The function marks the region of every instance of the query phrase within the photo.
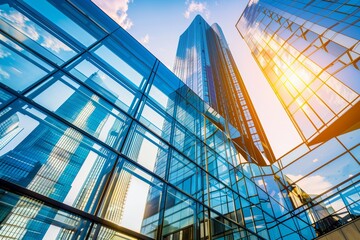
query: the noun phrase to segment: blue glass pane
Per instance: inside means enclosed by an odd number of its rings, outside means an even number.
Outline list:
[[[81,18],[82,22],[78,19],[79,23],[76,23],[62,12],[68,10],[69,6],[64,6],[64,3],[58,4],[56,2],[50,3],[46,0],[22,0],[34,9],[45,18],[50,21],[58,27],[62,29],[66,33],[70,35],[74,40],[78,41],[86,47],[95,42],[96,40],[93,35],[98,34],[100,32],[95,25],[91,26],[92,23],[84,18]],[[84,25],[85,29],[78,24],[80,23]],[[87,32],[91,29],[91,33]],[[78,18],[80,18],[81,15],[78,15]]]
[[[160,176],[164,178],[166,169],[168,157],[168,147],[163,141],[156,137],[151,133],[144,128],[139,125],[134,124],[130,131],[128,136],[124,147],[122,152],[128,157],[133,160],[137,162],[144,167]]]
[[[115,159],[115,154],[101,147],[75,130],[70,128],[48,116],[36,110],[35,108],[20,101],[17,101],[9,107],[2,111],[0,120],[1,124],[0,129],[4,129],[1,134],[0,161],[0,177],[5,180],[17,184],[30,190],[85,211],[93,212],[97,205],[103,185],[106,181],[107,175],[111,170]]]
[[[116,74],[118,74],[121,79],[128,84],[132,85],[137,88],[141,87],[150,75],[150,70],[141,62],[137,59],[133,57],[133,54],[122,48],[115,42],[108,39],[108,41],[106,41],[95,49],[93,52],[94,55],[99,57],[103,62],[104,65],[109,68],[114,70]]]
[[[14,96],[6,91],[0,88],[0,107],[1,107],[5,104],[15,98],[14,97]]]
[[[158,227],[158,223],[160,215],[160,203],[162,199],[163,183],[140,169],[135,165],[123,160],[121,160],[115,170],[102,206],[100,211],[99,216],[116,224],[134,231],[139,232],[150,237],[155,238]]]
[[[119,145],[122,141],[127,131],[127,126],[129,125],[130,121],[125,114],[121,113],[115,109],[107,102],[83,86],[76,83],[59,72],[55,77],[51,78],[42,85],[27,95],[33,99],[33,100],[81,129],[86,131],[93,136],[113,147],[117,149]],[[111,95],[110,91],[107,95]]]
[[[1,216],[1,227],[0,235],[2,239],[80,239],[87,234],[90,222],[79,217],[73,214],[44,205],[42,202],[34,200],[24,196],[20,196],[1,189],[0,190],[0,202]]]
[[[22,53],[23,49],[16,49],[21,52],[19,52],[5,44],[1,44],[1,40],[0,43],[0,82],[19,92],[22,91],[46,75],[47,71],[39,66],[38,62],[34,62]],[[28,73],[31,72],[31,74]]]
[[[30,16],[26,16],[22,13],[14,8],[6,4],[2,4],[0,7],[0,18],[2,21],[0,22],[8,34],[12,36],[19,41],[24,43],[29,46],[33,48],[43,48],[50,53],[51,56],[47,57],[52,60],[58,58],[62,59],[59,61],[54,61],[55,63],[60,64],[62,63],[61,60],[65,61],[69,59],[75,55],[75,51],[70,46],[55,35],[51,33],[43,27],[38,24],[34,22]],[[26,35],[26,39],[22,39],[22,35]],[[49,56],[49,53],[45,54]],[[54,55],[56,56],[54,59]]]

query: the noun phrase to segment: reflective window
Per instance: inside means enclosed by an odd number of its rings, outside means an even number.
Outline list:
[[[85,18],[84,18],[79,14],[76,16],[80,19],[78,21],[85,25],[85,29],[65,15],[62,11],[68,11],[69,8],[64,6],[64,3],[60,4],[54,3],[50,3],[46,0],[22,0],[25,2],[39,13],[45,18],[50,21],[70,36],[77,41],[81,42],[86,47],[95,42],[94,34],[100,35],[100,30],[95,27],[95,25]],[[91,34],[87,31],[92,30]],[[61,9],[62,10],[58,10],[57,7]]]
[[[153,238],[156,238],[160,211],[160,202],[162,198],[162,192],[163,184],[141,170],[134,165],[121,160],[115,171],[102,205],[99,216],[121,226],[146,235]]]
[[[176,92],[166,84],[164,84],[164,80],[157,77],[156,76],[149,92],[149,97],[155,101],[159,106],[169,114],[172,115],[174,110],[174,102],[178,100],[180,98]],[[180,101],[184,101],[182,98]]]
[[[48,116],[38,111],[33,107],[23,103],[18,101],[2,111],[0,120],[2,132],[7,134],[1,138],[0,159],[0,178],[19,185],[30,190],[49,197],[61,202],[88,212],[93,212],[96,207],[103,185],[107,178],[107,174],[110,172],[115,159],[115,154],[101,147],[83,135]]]
[[[133,111],[138,102],[138,94],[135,90],[119,79],[117,79],[114,75],[104,72],[106,70],[101,70],[100,67],[95,65],[97,63],[85,59],[76,65],[70,72],[84,83],[84,84],[93,89],[96,89],[97,93],[105,98],[112,103],[116,105],[125,111],[134,114]]]
[[[126,83],[132,85],[137,88],[141,87],[145,82],[150,75],[150,69],[149,69],[129,52],[125,49],[121,48],[118,44],[110,39],[107,39],[101,44],[95,48],[92,52],[94,55],[99,57],[103,61],[102,64],[107,67],[114,70],[117,75]]]
[[[168,146],[162,141],[149,132],[139,125],[134,125],[131,129],[126,141],[123,151],[123,153],[131,159],[137,162],[141,165],[160,176],[164,178],[168,159]]]
[[[169,187],[167,193],[166,197],[163,228],[162,230],[163,238],[167,240],[174,239],[187,239],[189,240],[196,239],[195,235],[196,213],[196,207],[195,202],[190,199],[184,195],[174,189]]]
[[[360,166],[359,165],[348,152],[340,157],[328,164],[316,171],[297,183],[307,194],[314,194],[318,195],[342,182],[347,179],[359,173]]]
[[[83,238],[87,234],[90,222],[83,219],[78,216],[74,215],[58,209],[55,209],[45,205],[41,202],[22,196],[17,195],[4,190],[0,189],[0,202],[1,216],[5,216],[1,220],[0,238],[5,239],[78,239]]]
[[[0,107],[1,107],[5,104],[15,98],[14,97],[14,96],[6,91],[0,88]]]
[[[170,136],[172,132],[172,122],[171,124],[172,119],[166,114],[160,110],[156,108],[156,106],[148,100],[145,101],[147,102],[143,104],[143,109],[142,107],[141,115],[138,116],[141,123],[148,127],[163,138],[164,139],[168,141],[170,140]]]
[[[58,64],[60,64],[69,59],[75,55],[75,51],[66,43],[62,40],[55,36],[43,27],[39,25],[41,23],[36,23],[30,16],[26,16],[22,13],[14,8],[6,4],[0,4],[0,19],[5,22],[2,24],[5,31],[14,38],[35,50],[40,49],[41,53],[49,59]],[[25,36],[25,38],[21,36]]]
[[[95,137],[115,148],[117,148],[123,139],[130,121],[126,116],[113,108],[112,106],[95,94],[91,92],[83,86],[76,83],[60,73],[59,73],[31,92],[27,95],[38,103],[80,128],[86,131]],[[106,94],[111,96],[111,91]]]
[[[1,38],[0,43],[0,82],[13,89],[20,92],[24,90],[28,87],[34,83],[38,81],[43,77],[49,72],[44,66],[43,62],[33,56],[29,56],[29,53],[24,49],[9,40],[5,38]],[[11,45],[6,44],[1,42],[2,39],[10,43]],[[28,73],[31,72],[31,74]]]
[[[204,185],[206,185],[205,174],[200,168],[177,152],[172,150],[172,156],[170,164],[169,178],[168,181],[175,186],[194,197],[202,201],[203,197],[203,192],[205,189]]]
[[[283,173],[287,175],[292,181],[295,181],[311,172],[312,171],[320,167],[333,159],[347,150],[335,139],[332,139],[317,148],[311,151],[301,158],[295,162],[283,169]]]
[[[209,191],[210,207],[234,220],[236,220],[235,211],[234,199],[232,191],[223,184],[214,178],[209,176]]]
[[[205,145],[191,133],[179,124],[176,124],[175,127],[173,139],[173,143],[172,144],[181,152],[186,156],[198,164],[204,167],[205,167],[204,157]]]

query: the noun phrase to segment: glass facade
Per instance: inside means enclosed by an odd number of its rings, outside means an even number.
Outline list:
[[[277,164],[261,167],[255,164],[257,156],[247,151],[247,146],[233,136],[242,136],[229,122],[206,103],[141,45],[90,1],[82,0],[5,0],[0,3],[0,217],[0,239],[202,239],[313,239],[316,235],[319,223],[314,220],[311,200],[302,189],[283,176]],[[353,212],[357,212],[355,185],[342,186],[342,198],[352,202]],[[319,203],[316,209],[318,214],[327,212],[325,204]],[[356,149],[347,137],[343,140],[355,155]],[[338,201],[339,196],[327,192],[329,196],[326,201]]]
[[[359,5],[358,1],[327,1],[323,0],[307,1],[300,0],[287,3],[280,1],[255,0],[249,3],[237,24],[238,29],[251,50],[260,67],[305,141],[311,144],[322,142],[328,140],[332,137],[349,131],[357,126],[358,116],[360,114],[359,99],[360,86],[357,81],[360,75],[359,64],[360,48]]]
[[[185,32],[180,36],[174,69],[174,73],[187,84],[190,88],[234,126],[240,131],[240,136],[233,135],[233,140],[241,142],[252,155],[256,157],[257,163],[261,165],[267,165],[275,161],[275,157],[248,94],[233,58],[223,33],[219,25],[215,23],[211,26],[198,14]]]
[[[305,192],[307,196],[313,199],[311,204],[299,202],[298,206],[307,208],[311,215],[318,234],[322,234],[359,217],[360,213],[360,201],[359,174],[360,170],[359,139],[359,79],[360,14],[358,1],[330,1],[320,0],[310,1],[306,0],[286,1],[251,0],[237,23],[237,28],[252,52],[253,56],[303,139],[303,143],[280,158],[276,165],[281,173]],[[287,191],[297,194],[296,188],[289,186]]]

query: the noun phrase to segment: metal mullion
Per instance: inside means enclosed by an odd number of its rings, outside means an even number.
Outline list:
[[[112,229],[116,231],[121,232],[140,239],[153,239],[133,231],[129,229],[125,228],[106,220],[68,205],[48,197],[35,192],[28,189],[7,181],[2,179],[0,179],[1,188],[5,189],[5,190],[21,196],[25,196],[25,197],[43,202],[43,204],[56,209],[68,212],[82,218],[84,218],[92,222],[99,224]]]
[[[176,186],[162,178],[157,175],[148,169],[144,167],[138,163],[126,156],[122,154],[120,156],[126,160],[127,161],[134,165],[141,170],[148,174],[164,183],[173,188],[187,197],[198,203],[208,208],[210,207],[206,205],[197,199],[193,196],[185,192]],[[252,233],[257,235],[257,234],[245,228],[233,220],[228,218],[219,212],[213,209],[210,210],[222,217],[238,226],[240,226],[244,228],[246,230],[251,232]],[[229,189],[232,191],[234,191],[232,189],[228,188]]]
[[[1,112],[5,109],[7,108],[15,102],[16,102],[17,99],[18,101],[18,97],[13,95],[12,93],[11,96],[12,98],[14,98],[9,101],[3,104],[4,105],[0,107],[0,112]],[[0,89],[10,90],[8,89],[10,88],[6,86],[4,87],[3,83],[0,82]]]
[[[349,152],[349,150],[345,149],[347,150],[329,160],[320,166],[304,175],[303,177],[299,179],[292,183],[296,185],[298,182],[302,180],[307,178],[307,177],[315,172],[320,169],[324,167],[329,165],[331,163],[335,161],[339,158],[343,156]],[[354,160],[358,163],[355,159]]]
[[[157,233],[157,239],[161,239],[162,237],[162,231],[164,222],[165,212],[165,208],[168,195],[168,186],[169,185],[165,184],[162,191],[162,196],[160,206],[159,220],[158,221],[159,230]],[[174,150],[170,147],[168,150],[167,161],[166,163],[165,176],[164,178],[168,183],[169,179],[171,162],[173,151]],[[174,117],[170,116],[171,118],[171,123],[170,121],[171,127],[169,143],[173,143],[175,127],[175,123],[174,119],[176,115],[175,107],[177,103],[176,100],[178,99],[175,99],[174,104],[174,114],[173,112]],[[169,114],[165,111],[168,116]]]
[[[133,136],[133,134],[131,134],[131,130],[135,120],[134,117],[131,121],[122,143],[121,146],[117,152],[118,156],[111,171],[103,189],[98,205],[95,211],[96,216],[97,215],[101,207],[102,203],[104,200],[106,194],[111,182],[116,169],[119,161],[120,157],[123,158],[124,155],[122,154],[121,153],[125,144],[130,137],[132,138]],[[149,79],[151,78],[153,74],[156,74],[153,71],[156,66],[157,66],[157,62],[155,62],[153,68],[153,69],[150,74]],[[142,96],[135,110],[135,112],[137,112],[143,95]],[[121,167],[121,169],[124,163],[122,162]],[[136,167],[139,164],[135,164]]]
[[[70,127],[81,133],[83,135],[91,139],[92,141],[113,152],[119,152],[114,149],[84,130],[76,126],[72,123],[66,120],[59,116],[55,113],[49,110],[41,105],[26,97],[21,94],[18,93],[11,89],[11,93],[13,94],[28,104],[40,110],[40,111],[62,123],[65,125]]]
[[[302,213],[306,212],[306,211],[311,209],[315,206],[319,205],[326,200],[336,195],[337,194],[339,194],[339,192],[336,192],[324,199],[322,199],[322,201],[315,204],[313,204],[310,206],[304,204],[298,208],[293,210],[289,212],[290,214],[290,215],[294,214],[293,215],[297,216]],[[320,198],[328,192],[330,192],[338,187],[342,185],[341,183],[326,191],[322,194],[317,196],[318,197],[313,198],[312,200],[319,198]],[[300,208],[305,206],[307,206],[308,207],[304,209],[297,213],[294,213],[294,211],[298,210]],[[355,185],[350,185],[343,189],[343,190],[347,189]],[[281,223],[287,220],[293,216],[291,216],[284,220],[278,223]],[[358,176],[360,176],[360,172],[359,174],[355,175],[355,177]],[[359,180],[358,182],[360,182]]]
[[[50,61],[42,55],[34,54],[36,52],[29,47],[6,32],[2,29],[0,29],[0,34],[4,35],[11,41],[15,43],[13,44],[19,45],[24,49],[29,52],[29,53],[42,61],[51,67],[56,68],[56,64]],[[14,47],[3,41],[1,43],[22,57],[36,66],[49,73],[50,73],[47,68],[32,59],[20,51],[16,50]],[[13,29],[16,31],[22,34],[30,40],[35,42],[35,41],[31,39],[16,29]],[[12,27],[14,26],[12,26],[7,23],[4,23]],[[0,22],[2,21],[0,18]],[[39,45],[38,43],[35,44]]]

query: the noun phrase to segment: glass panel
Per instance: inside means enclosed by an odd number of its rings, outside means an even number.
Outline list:
[[[1,216],[0,233],[0,238],[3,239],[78,239],[84,239],[87,233],[90,222],[84,220],[77,216],[45,205],[41,202],[22,196],[16,195],[7,191],[0,189],[0,202]]]
[[[73,68],[69,71],[84,83],[84,84],[93,89],[96,89],[97,93],[127,112],[132,113],[135,107],[138,102],[138,97],[136,91],[134,90],[125,83],[118,79],[113,75],[106,73],[97,66],[89,60],[84,59]]]
[[[19,47],[11,42],[12,46],[16,47],[19,52],[15,51],[15,49],[4,44],[0,40],[0,82],[13,89],[17,91],[22,91],[43,77],[49,72],[44,69],[39,65],[43,63],[41,61],[33,57],[34,62],[23,54],[25,50]]]
[[[214,151],[210,150],[212,149],[207,148],[207,156],[208,164],[207,168],[208,172],[220,180],[220,181],[228,186],[230,186],[230,176],[229,174],[230,168],[228,163]]]
[[[347,104],[347,103],[345,100],[332,90],[326,85],[325,84],[317,90],[317,94],[329,107],[333,111],[336,113],[340,112]]]
[[[155,239],[157,233],[160,208],[160,203],[162,196],[162,192],[163,184],[138,168],[136,166],[125,161],[126,162],[120,162],[115,171],[100,211],[99,216],[121,226],[146,235]]]
[[[162,233],[165,240],[179,239],[183,239],[190,240],[195,239],[196,209],[195,202],[179,192],[174,189],[169,187],[167,193],[164,216]]]
[[[60,64],[74,56],[76,53],[72,48],[57,37],[50,33],[42,27],[37,24],[29,17],[29,18],[14,8],[6,4],[2,4],[0,7],[0,19],[6,23],[1,23],[2,26],[7,33],[13,37],[31,48],[36,49],[43,48],[42,52],[46,58],[47,57],[56,63]],[[25,39],[21,36],[26,35]],[[48,50],[47,54],[44,50]]]
[[[172,119],[160,110],[155,108],[157,107],[155,105],[148,100],[146,100],[146,104],[145,102],[140,116],[140,112],[138,117],[141,123],[142,123],[153,131],[159,135],[164,139],[168,141],[170,140],[170,135],[172,131],[172,125],[171,121]]]
[[[176,124],[174,132],[173,141],[173,145],[181,152],[186,156],[195,162],[204,167],[205,166],[204,159],[204,155],[205,157],[204,151],[205,147],[204,144],[191,133],[185,129],[185,128],[178,124]]]
[[[199,138],[203,138],[203,131],[201,131],[201,125],[203,121],[203,116],[193,107],[187,102],[183,101],[182,101],[177,105],[176,120],[182,125],[193,134],[194,134]]]
[[[0,177],[6,180],[48,197],[88,212],[93,212],[97,205],[97,202],[101,194],[101,190],[114,163],[116,155],[108,150],[101,147],[80,133],[45,115],[31,106],[27,105],[19,100],[0,113],[1,129],[6,129],[6,135],[2,136],[0,152]]]
[[[348,152],[334,161],[323,167],[305,178],[297,183],[306,193],[310,195],[312,194],[317,195],[331,188],[345,180],[357,174],[358,174],[360,166],[351,156]]]
[[[221,183],[217,180],[216,179],[209,176],[209,194],[210,204],[211,208],[232,219],[236,222],[235,209],[234,200],[232,191],[223,184]]]
[[[108,39],[107,41],[103,41],[103,43],[93,50],[93,54],[103,59],[103,64],[108,67],[114,69],[121,79],[128,84],[132,85],[137,88],[141,86],[150,75],[150,70],[146,67],[137,59],[129,52],[125,49],[121,48],[118,44]]]
[[[164,84],[164,80],[157,77],[156,77],[149,92],[149,97],[154,100],[157,104],[161,106],[163,110],[165,110],[168,114],[172,115],[173,114],[174,106],[174,102],[180,98],[180,95],[179,97],[176,91],[175,91],[166,84]],[[183,100],[182,98],[180,101]]]
[[[299,109],[293,116],[297,124],[300,128],[302,132],[302,134],[306,137],[304,138],[308,138],[313,134],[314,134],[316,130],[315,128],[307,117],[302,110],[303,109]]]
[[[48,80],[42,85],[28,94],[28,97],[32,98],[34,101],[42,105],[51,111],[72,123],[76,126],[86,131],[95,137],[117,149],[127,131],[127,127],[130,121],[125,115],[116,110],[109,104],[98,96],[89,91],[88,89],[83,86],[76,83],[61,73]]]
[[[80,26],[51,4],[56,5],[58,3],[49,3],[45,0],[23,0],[28,4],[34,9],[40,13],[45,18],[53,23],[57,26],[64,30],[64,32],[68,34],[76,40],[81,42],[86,47],[95,42],[96,40],[92,35],[87,32],[92,29],[94,36],[94,29],[98,30],[97,33],[99,33],[99,31],[94,24],[92,26],[90,21],[86,22],[87,26],[86,25],[86,30]],[[66,7],[62,6],[62,11],[65,11]],[[82,21],[85,23],[85,19],[83,17]],[[79,14],[76,15],[80,16]]]
[[[131,159],[137,162],[141,165],[153,172],[164,178],[165,174],[166,167],[168,159],[168,146],[149,132],[139,125],[135,125],[137,126],[132,127],[128,136],[126,142],[123,152],[126,155]]]
[[[354,91],[350,90],[347,86],[342,83],[335,78],[334,77],[330,77],[327,81],[326,83],[338,94],[344,98],[349,102],[353,101],[358,95]]]
[[[172,151],[173,154],[171,159],[169,175],[169,182],[183,191],[202,201],[203,196],[203,192],[205,189],[206,180],[205,179],[205,172],[204,172],[192,162],[188,160],[177,152],[176,151]]]
[[[296,181],[309,173],[314,170],[325,164],[339,155],[346,151],[344,147],[335,139],[332,139],[317,148],[311,151],[307,154],[295,162],[283,169],[283,173],[287,175],[291,180]]]
[[[317,96],[313,95],[308,101],[309,104],[319,116],[322,120],[326,123],[334,117],[334,114]]]
[[[228,239],[241,239],[239,238],[234,238],[233,233],[233,231],[237,231],[237,226],[231,222],[219,215],[213,212],[210,212],[211,218],[210,222],[211,224],[211,230],[212,238],[210,238],[215,240]]]
[[[0,88],[0,107],[1,107],[13,99],[14,99],[14,96],[6,91]]]

